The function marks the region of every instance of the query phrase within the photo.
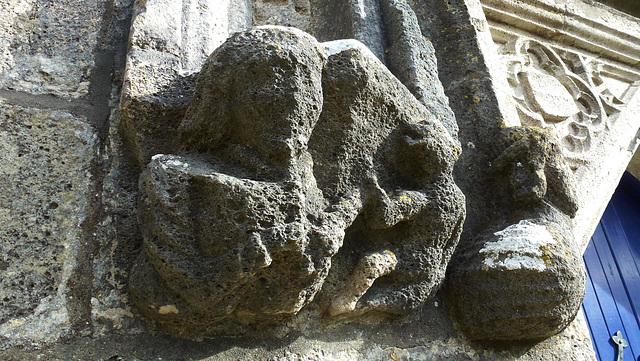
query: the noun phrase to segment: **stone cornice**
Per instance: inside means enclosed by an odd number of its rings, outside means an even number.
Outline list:
[[[530,2],[507,0],[482,0],[482,5],[495,41],[505,42],[525,32],[529,34],[556,42],[572,48],[582,50],[599,57],[606,63],[613,62],[619,76],[640,74],[640,23],[636,18],[594,2],[580,1],[557,1],[545,0]]]

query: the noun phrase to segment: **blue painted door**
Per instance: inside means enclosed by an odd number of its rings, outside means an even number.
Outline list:
[[[629,174],[625,173],[600,222],[585,252],[584,257],[588,274],[587,287],[583,308],[597,356],[600,361],[616,361],[617,347],[610,339],[619,330],[629,346],[624,349],[624,360],[637,360],[640,356],[640,182]]]

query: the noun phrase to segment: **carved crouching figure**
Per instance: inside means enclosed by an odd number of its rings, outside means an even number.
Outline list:
[[[585,272],[581,256],[577,251],[571,232],[570,220],[577,211],[571,171],[564,161],[558,140],[551,130],[533,127],[505,128],[505,151],[493,162],[491,171],[496,182],[511,189],[513,206],[511,214],[505,214],[505,219],[491,227],[470,246],[456,252],[455,267],[451,267],[448,276],[448,296],[452,309],[452,315],[458,326],[470,339],[497,340],[542,339],[560,332],[573,320],[581,305],[585,287]]]
[[[452,168],[459,155],[459,146],[442,125],[368,49],[357,41],[343,40],[324,44],[329,57],[323,76],[323,110],[308,147],[314,159],[317,183],[332,205],[357,194],[364,208],[346,233],[345,247],[355,255],[355,262],[340,262],[336,265],[346,277],[336,276],[339,290],[331,298],[327,313],[332,316],[356,316],[369,311],[390,314],[404,314],[420,306],[437,290],[444,277],[446,266],[458,241],[465,212],[463,195],[453,181]]]
[[[201,72],[194,99],[180,128],[184,156],[156,155],[140,177],[139,217],[144,239],[145,255],[132,274],[131,291],[133,301],[146,316],[180,336],[198,333],[210,326],[229,320],[251,324],[272,323],[295,314],[312,299],[329,271],[330,259],[338,250],[346,227],[356,215],[355,209],[342,208],[331,214],[324,213],[325,201],[314,180],[307,142],[320,113],[322,104],[321,73],[325,59],[315,39],[301,32],[264,29],[237,34],[211,55]]]
[[[320,291],[349,228],[363,260],[351,277],[361,286],[337,297],[330,314],[375,310],[394,313],[405,312],[422,304],[441,284],[450,254],[457,243],[464,214],[464,198],[452,180],[451,169],[460,151],[456,143],[421,103],[361,44],[353,41],[319,44],[313,37],[293,28],[263,27],[235,34],[209,57],[199,76],[195,96],[180,127],[181,155],[155,155],[140,177],[139,215],[144,251],[131,274],[130,291],[133,303],[149,319],[176,336],[187,337],[204,334],[242,332],[242,325],[264,325],[277,323],[299,312]],[[371,276],[371,265],[379,261],[385,264],[379,273]],[[341,305],[341,297],[349,298],[350,305]]]
[[[444,278],[446,267],[460,236],[464,215],[464,198],[450,176],[457,151],[454,143],[446,140],[437,127],[430,127],[422,123],[401,123],[396,128],[385,150],[381,165],[365,182],[366,199],[363,212],[347,232],[346,242],[352,242],[359,258],[344,286],[329,306],[328,313],[332,316],[355,316],[368,312],[381,312],[389,314],[405,314],[420,306],[437,291]]]

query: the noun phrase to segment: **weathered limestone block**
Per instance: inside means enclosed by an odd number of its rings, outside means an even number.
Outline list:
[[[449,271],[449,299],[452,309],[452,315],[458,326],[470,339],[510,340],[517,339],[542,339],[560,332],[572,321],[579,309],[584,293],[586,276],[581,256],[569,224],[577,209],[572,173],[562,156],[560,142],[551,131],[530,127],[507,128],[508,148],[493,162],[491,170],[498,184],[511,189],[511,213],[477,237],[472,244],[457,251],[456,266]]]
[[[133,302],[149,318],[175,335],[186,337],[209,332],[237,332],[232,326],[273,324],[291,316],[307,305],[321,288],[347,232],[362,261],[354,272],[352,264],[344,263],[342,274],[352,274],[351,281],[361,284],[336,298],[328,313],[356,315],[372,310],[390,313],[405,313],[419,306],[438,289],[460,233],[464,214],[464,199],[450,176],[460,150],[443,126],[360,42],[340,41],[320,45],[313,37],[294,28],[264,27],[234,35],[211,55],[200,73],[195,96],[180,127],[183,155],[155,155],[141,176],[139,214],[145,251],[132,274],[130,289]],[[377,252],[388,256],[387,266],[368,260]]]
[[[559,248],[554,252],[567,266],[543,271],[547,275],[528,291],[540,309],[533,307],[521,314],[541,322],[546,317],[546,325],[529,322],[518,316],[509,318],[510,306],[497,297],[481,302],[477,309],[455,301],[452,309],[460,327],[476,339],[516,339],[545,337],[560,330],[577,311],[582,290],[583,269],[580,257],[635,146],[638,128],[635,116],[629,116],[638,105],[638,23],[595,3],[581,1],[563,4],[552,1],[529,3],[507,0],[457,1],[459,8],[482,6],[489,20],[488,24],[472,15],[470,23],[478,34],[491,35],[492,39],[478,43],[486,64],[486,72],[495,86],[490,91],[498,100],[489,102],[489,106],[498,106],[497,113],[467,117],[464,109],[484,110],[485,99],[479,95],[476,107],[458,107],[458,101],[472,94],[456,95],[447,89],[460,126],[461,142],[470,146],[458,163],[458,181],[468,196],[468,218],[460,249],[452,262],[461,266],[451,267],[450,299],[455,299],[466,289],[478,294],[480,287],[473,286],[473,278],[482,279],[479,275],[491,269],[482,266],[487,257],[476,253],[499,239],[497,234],[524,221],[547,228]],[[507,300],[511,299],[512,286],[491,280],[483,287],[501,289]],[[503,129],[507,126],[527,126],[505,136]],[[450,48],[448,44],[436,45],[438,56],[449,56],[441,51]],[[473,82],[470,78],[443,82],[457,85]],[[512,254],[525,254],[529,252],[522,243]],[[474,196],[473,188],[487,191]],[[559,287],[555,295],[545,289]],[[462,33],[466,30],[463,26],[454,31]],[[511,135],[521,135],[519,142]],[[514,283],[517,272],[511,272]],[[503,146],[498,138],[509,143]],[[516,297],[513,304],[522,304]],[[515,322],[507,327],[508,319]],[[539,259],[541,250],[534,253]],[[486,121],[481,127],[479,120]]]
[[[640,97],[638,90],[640,82],[640,24],[637,19],[593,1],[581,1],[566,3],[544,0],[529,4],[510,0],[481,0],[482,6],[487,18],[492,37],[506,71],[491,70],[492,78],[508,80],[509,85],[503,99],[514,102],[519,114],[504,121],[511,125],[519,123],[554,128],[564,143],[564,152],[569,161],[578,184],[577,197],[580,208],[571,224],[580,249],[585,249],[612,194],[637,145],[638,124],[636,115]]]
[[[70,292],[77,267],[81,242],[85,237],[82,224],[90,214],[90,201],[91,197],[90,170],[96,140],[93,130],[83,119],[63,111],[41,110],[2,103],[0,105],[0,148],[3,159],[0,168],[0,182],[2,189],[0,196],[0,349],[10,345],[31,346],[54,341],[68,333],[74,316],[70,310],[75,302]]]
[[[104,10],[102,2],[91,0],[62,0],[54,2],[31,0],[1,0],[0,5],[0,23],[2,24],[0,32],[0,87],[37,94],[53,94],[60,97],[76,99],[87,95],[92,68],[94,64],[94,53],[100,28],[99,20]]]

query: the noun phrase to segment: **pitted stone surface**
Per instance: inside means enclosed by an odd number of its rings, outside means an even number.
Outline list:
[[[0,182],[3,186],[0,201],[0,337],[3,341],[0,347],[53,341],[69,332],[70,322],[67,302],[68,282],[76,266],[76,254],[84,236],[81,225],[89,213],[88,207],[90,183],[89,171],[96,141],[92,128],[81,119],[63,111],[42,110],[0,103],[0,146],[3,156],[3,161],[0,167]],[[75,151],[68,152],[69,147]]]
[[[127,284],[132,260],[140,249],[135,207],[140,169],[123,160],[133,152],[142,169],[156,153],[180,154],[157,156],[153,175],[179,174],[185,179],[201,179],[202,173],[246,180],[232,172],[251,173],[241,166],[220,170],[220,162],[205,152],[182,152],[177,131],[191,98],[200,64],[213,48],[199,46],[223,41],[229,33],[254,24],[269,23],[307,28],[318,37],[323,29],[323,41],[359,36],[419,99],[411,84],[424,78],[403,78],[398,70],[422,74],[417,64],[435,68],[433,55],[437,55],[440,78],[455,110],[464,152],[457,177],[467,193],[471,221],[464,226],[472,237],[490,223],[489,235],[502,232],[501,241],[524,219],[547,229],[539,219],[516,217],[496,227],[496,210],[512,211],[511,204],[518,201],[522,207],[547,200],[544,181],[518,195],[512,191],[520,182],[545,179],[547,192],[552,187],[546,174],[536,172],[504,179],[497,187],[494,173],[483,182],[484,172],[491,169],[501,151],[499,124],[514,125],[498,88],[491,88],[502,73],[494,71],[500,62],[482,47],[490,32],[478,0],[406,1],[418,13],[417,20],[428,45],[432,40],[435,50],[428,62],[421,60],[420,35],[415,32],[404,0],[345,0],[341,1],[303,0],[136,0],[131,31],[144,30],[133,35],[121,104],[116,90],[111,98],[110,137],[105,139],[92,173],[69,171],[54,172],[46,163],[61,167],[55,160],[77,152],[79,169],[90,164],[75,145],[57,147],[61,150],[51,158],[43,148],[35,167],[27,166],[7,175],[12,183],[27,168],[27,192],[1,189],[18,205],[39,216],[32,203],[52,204],[34,195],[33,181],[55,189],[57,182],[72,178],[83,187],[98,186],[85,195],[103,200],[62,213],[63,206],[41,213],[53,223],[73,218],[71,232],[63,232],[70,244],[82,243],[84,270],[78,280],[84,293],[73,293],[74,303],[82,303],[92,315],[71,328],[64,286],[57,289],[55,298],[44,296],[30,316],[14,318],[0,326],[1,334],[19,342],[13,343],[0,336],[0,359],[100,360],[213,359],[362,360],[370,359],[575,360],[594,359],[582,314],[564,331],[543,341],[501,344],[498,348],[473,342],[452,327],[445,301],[437,296],[406,317],[386,319],[373,327],[364,316],[356,321],[321,317],[331,298],[351,280],[361,281],[370,295],[386,285],[400,289],[417,279],[397,279],[397,257],[383,257],[382,262],[369,262],[372,254],[390,255],[395,242],[362,240],[362,229],[409,215],[398,223],[417,222],[423,199],[401,187],[397,193],[381,180],[386,172],[374,162],[375,170],[353,178],[370,181],[358,189],[361,195],[326,209],[342,212],[349,202],[361,210],[351,228],[347,227],[343,248],[331,259],[331,273],[313,302],[279,326],[258,329],[253,335],[261,339],[220,337],[204,342],[173,341],[151,335],[155,329],[141,324],[139,314],[131,305]],[[118,89],[123,68],[102,62],[112,54],[101,54],[119,41],[111,37],[116,31],[126,38],[127,13],[118,13],[117,7],[131,7],[132,0],[82,1],[0,0],[0,86],[0,95],[11,100],[1,110],[12,122],[21,117],[9,114],[11,110],[25,111],[25,118],[41,119],[52,105],[56,116],[80,121],[50,129],[55,136],[83,122],[95,99],[90,93],[109,91],[97,81],[89,92],[91,75],[111,77]],[[630,48],[615,56],[634,60],[637,30],[610,11],[598,11],[599,20],[609,28],[586,26],[580,20],[593,3],[577,0],[568,5],[548,1],[537,2],[548,8],[550,16],[535,24],[545,29],[536,35],[555,34],[578,24],[585,37],[577,40],[610,49],[630,40]],[[638,101],[629,103],[612,130],[626,137],[606,139],[609,148],[597,148],[598,155],[609,164],[624,168],[619,152],[632,153],[635,147],[628,142],[638,130],[627,125],[627,119],[634,119]],[[581,186],[582,199],[599,199],[618,177],[612,167],[591,168],[585,171],[603,180],[596,186]],[[58,235],[52,231],[53,242],[36,246],[28,242],[22,250],[42,260],[61,249]],[[3,220],[37,238],[41,224],[10,212]],[[505,10],[517,16],[506,17],[502,9],[491,13],[493,21],[505,25],[496,33],[508,38],[508,21],[534,25],[509,8]],[[176,319],[186,308],[174,299],[161,299],[155,313]],[[530,245],[507,253],[534,257],[537,264],[551,258],[548,251]],[[45,349],[11,348],[12,343],[34,347],[41,341],[54,341],[68,330],[77,335]],[[598,218],[583,206],[575,222],[583,234],[590,233],[588,223]],[[16,142],[31,145],[54,142],[48,137],[35,137],[25,130]],[[100,216],[84,224],[85,237],[73,238],[81,232],[75,221],[87,210]],[[610,89],[620,99],[633,78],[622,75],[615,79],[627,79]],[[491,240],[483,244],[499,261],[505,249]],[[362,312],[369,298],[357,289],[355,310]],[[6,145],[5,162],[10,173],[16,159],[11,147]],[[561,29],[548,21],[562,12],[569,27]],[[485,0],[483,4],[519,4],[528,10],[532,3],[497,0]],[[564,118],[571,109],[547,109],[544,114]],[[392,144],[403,143],[393,136],[381,143],[384,149],[393,149]],[[138,147],[122,146],[118,130]],[[164,20],[176,16],[183,25],[168,27]],[[73,261],[72,247],[63,249],[64,262]],[[178,33],[185,44],[162,42]],[[440,81],[430,72],[425,83],[437,86]],[[75,140],[65,135],[55,141],[73,145]],[[390,211],[388,215],[377,213],[375,204]],[[122,17],[119,26],[108,25],[114,17]],[[314,166],[313,177],[317,180],[324,174]],[[528,154],[521,153],[520,162],[525,169]],[[508,167],[518,167],[511,157],[505,157]],[[564,243],[549,229],[556,246]],[[19,302],[0,311],[15,312]],[[326,204],[330,204],[331,191],[323,192]],[[606,29],[625,29],[625,33],[609,33]],[[5,283],[22,280],[2,276]],[[317,10],[320,6],[331,7],[325,14]],[[144,12],[154,5],[158,11]],[[526,12],[538,17],[539,11]],[[120,110],[123,122],[117,123]]]
[[[315,297],[331,268],[331,259],[346,240],[359,246],[358,258],[387,247],[397,258],[397,268],[378,273],[353,296],[350,316],[373,310],[390,313],[405,313],[418,307],[437,290],[460,233],[464,212],[464,198],[451,179],[452,168],[459,151],[449,133],[369,51],[357,42],[323,48],[313,37],[294,28],[263,27],[234,35],[208,59],[199,76],[194,99],[180,127],[184,155],[155,155],[141,177],[139,215],[146,251],[132,275],[131,289],[134,304],[147,316],[174,334],[185,337],[198,332],[215,332],[217,324],[273,324],[297,313]],[[342,273],[351,273],[353,265],[342,262]]]
[[[237,34],[211,55],[201,72],[194,99],[180,128],[183,147],[202,156],[155,156],[141,177],[140,217],[148,263],[142,263],[134,273],[132,287],[134,301],[142,311],[162,324],[178,323],[178,330],[188,332],[228,319],[254,324],[271,323],[296,313],[313,299],[328,271],[331,257],[338,249],[346,224],[353,216],[338,213],[332,217],[322,211],[326,205],[313,177],[311,159],[305,147],[322,107],[321,73],[324,60],[319,44],[310,36],[300,31],[265,28]],[[149,279],[157,273],[158,280]]]
[[[97,44],[97,39],[100,28],[99,19],[104,10],[103,3],[93,0],[62,0],[54,2],[31,0],[1,0],[0,5],[0,20],[2,27],[0,34],[0,87],[37,94],[52,94],[66,98],[76,99],[88,95],[89,79],[94,63],[93,52]]]
[[[407,88],[368,51],[362,49],[358,42],[352,41],[350,46],[342,42],[344,50],[330,56],[323,77],[324,102],[323,111],[309,143],[319,186],[332,203],[356,193],[364,199],[363,211],[347,231],[345,246],[356,260],[339,262],[332,283],[350,282],[341,273],[352,273],[358,258],[367,257],[368,253],[389,250],[397,256],[397,266],[392,272],[377,281],[358,302],[353,313],[358,314],[370,311],[378,311],[395,314],[405,313],[419,306],[435,292],[443,279],[446,266],[458,240],[464,215],[464,197],[452,180],[453,165],[459,154],[459,149],[442,124],[409,92]],[[329,43],[324,43],[328,48],[337,48]]]
[[[561,332],[571,322],[579,310],[584,294],[585,275],[580,254],[576,253],[567,240],[558,236],[559,230],[553,228],[551,233],[545,229],[551,227],[524,220],[501,231],[477,240],[483,246],[480,250],[476,248],[459,252],[464,255],[456,257],[457,266],[448,276],[449,301],[452,308],[451,313],[459,329],[471,339],[494,340],[543,339]],[[530,237],[539,237],[533,241]]]
[[[532,127],[505,128],[506,149],[492,164],[491,172],[497,184],[507,185],[512,195],[509,214],[478,236],[473,243],[460,248],[454,258],[456,266],[448,269],[448,298],[451,304],[452,316],[460,329],[472,339],[508,340],[545,338],[564,330],[578,311],[584,295],[586,277],[583,262],[569,225],[577,209],[572,173],[564,160],[559,140],[550,131]]]
[[[406,0],[385,0],[380,3],[386,28],[386,41],[387,45],[385,50],[386,60],[389,69],[438,120],[448,131],[453,138],[457,140],[458,128],[455,117],[449,105],[449,101],[438,78],[438,67],[433,44],[422,34],[416,14]]]

